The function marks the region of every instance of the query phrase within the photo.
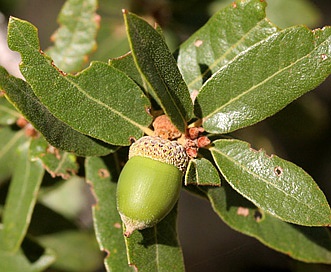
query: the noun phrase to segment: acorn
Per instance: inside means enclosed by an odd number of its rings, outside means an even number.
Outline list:
[[[129,237],[134,230],[141,230],[147,228],[152,227],[163,219],[172,209],[178,200],[182,183],[182,177],[186,170],[189,159],[183,146],[177,142],[168,140],[153,136],[146,136],[141,138],[131,145],[129,152],[129,160],[125,165],[119,177],[117,189],[117,208],[125,227],[125,236]]]

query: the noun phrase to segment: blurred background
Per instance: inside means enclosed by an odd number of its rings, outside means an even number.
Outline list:
[[[306,264],[293,260],[285,255],[275,252],[253,239],[232,230],[215,215],[207,202],[183,191],[179,205],[179,234],[183,250],[187,272],[210,271],[238,272],[248,271],[330,271],[330,266]],[[263,148],[270,154],[274,153],[283,158],[291,161],[305,169],[321,187],[331,204],[331,77],[315,90],[305,95],[274,116],[256,125],[233,133],[234,137],[248,141],[257,149]],[[125,8],[142,16],[150,21],[157,21],[163,28],[168,45],[173,51],[195,31],[200,27],[218,10],[232,1],[224,0],[158,0],[100,0],[98,13],[101,17],[101,24],[98,36],[98,49],[90,56],[90,60],[107,60],[121,55],[127,52],[129,47],[127,42],[121,9]],[[58,27],[56,20],[64,0],[0,0],[0,64],[13,74],[19,76],[18,66],[19,56],[6,48],[6,24],[10,15],[30,21],[39,29],[39,34],[42,50],[51,45],[50,37]],[[331,24],[331,2],[327,0],[268,0],[267,17],[274,23],[282,28],[298,24],[304,24],[311,28],[316,28]],[[78,184],[85,184],[74,179],[62,186],[55,196],[46,194],[42,201],[45,206],[65,213],[65,209],[56,206],[59,199],[74,198],[71,193],[78,190],[75,201],[66,204],[74,207],[71,214],[65,214],[68,218],[78,216],[84,227],[91,226],[90,209],[85,200],[89,190]],[[78,271],[68,267],[59,264],[48,271]],[[95,271],[98,265],[90,269],[85,271]]]

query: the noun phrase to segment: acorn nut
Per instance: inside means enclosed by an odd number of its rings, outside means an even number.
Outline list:
[[[154,226],[160,221],[171,211],[178,199],[182,183],[182,177],[185,172],[189,159],[183,146],[177,142],[151,136],[146,136],[141,138],[131,145],[129,153],[129,158],[120,175],[117,188],[117,208],[119,212],[126,229],[124,235],[128,238],[134,230],[139,230]]]

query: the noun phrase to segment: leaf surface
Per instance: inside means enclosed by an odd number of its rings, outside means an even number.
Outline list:
[[[20,115],[12,105],[8,101],[5,97],[0,96],[0,125],[11,125],[15,123],[16,121],[20,116]],[[2,89],[2,85],[0,81],[0,89]],[[1,72],[1,66],[0,68],[0,74]],[[1,74],[0,77],[1,78]]]
[[[255,207],[251,202],[244,198],[234,190],[225,182],[221,187],[213,188],[199,187],[208,197],[214,210],[222,219],[226,223],[235,230],[258,239],[260,242],[273,249],[283,253],[297,260],[312,263],[331,263],[331,238],[328,229],[324,227],[307,227],[290,224],[283,221]]]
[[[15,167],[14,163],[12,163],[16,160],[17,154],[17,147],[27,140],[23,130],[19,131],[14,130],[8,126],[4,127],[0,127],[0,140],[1,138],[0,145],[0,183],[10,177]]]
[[[146,109],[150,107],[149,101],[144,95],[140,89],[130,78],[120,71],[102,62],[93,62],[87,69],[76,75],[67,75],[56,68],[49,57],[40,51],[36,27],[25,21],[11,17],[8,32],[8,42],[11,49],[20,52],[22,58],[21,71],[36,95],[55,117],[66,123],[74,129],[82,133],[114,145],[130,145],[130,137],[140,138],[148,128],[152,118],[147,114]]]
[[[213,186],[219,186],[221,185],[221,181],[217,171],[210,161],[204,158],[197,158],[195,159],[191,159],[189,162],[187,170],[185,174],[185,185],[191,184],[196,185],[202,186],[206,185]]]
[[[95,40],[98,27],[98,17],[96,13],[97,4],[97,0],[70,0],[65,2],[58,17],[58,21],[60,25],[59,29],[55,33],[52,38],[55,43],[52,47],[47,50],[47,54],[51,56],[56,66],[62,70],[68,72],[74,72],[79,70],[86,61],[88,55],[96,46]]]
[[[157,30],[156,30],[145,21],[139,17],[125,10],[124,17],[127,29],[127,33],[133,57],[138,69],[143,76],[144,80],[147,85],[147,90],[158,103],[169,117],[173,123],[180,131],[185,132],[186,126],[186,122],[193,117],[193,105],[186,85],[180,73],[175,60],[168,48],[163,38]]]
[[[36,272],[40,272],[44,271],[53,263],[56,258],[55,253],[51,249],[47,248],[42,256],[34,262],[32,263],[28,260],[24,254],[20,251],[14,254],[8,252],[0,251],[0,267],[1,271],[9,271],[7,272],[13,271]]]
[[[308,1],[296,0],[289,1],[285,0],[280,0],[276,1],[268,1],[267,12],[267,16],[269,19],[280,27],[283,28],[295,25],[302,24],[306,25],[309,27],[313,27],[321,24],[323,15],[321,10],[312,2]]]
[[[217,133],[227,133],[256,123],[276,113],[297,98],[321,84],[331,72],[331,28],[327,27],[321,30],[311,31],[303,26],[296,26],[276,33],[245,51],[213,75],[203,86],[196,100],[195,108],[197,115],[203,119],[203,126],[208,132]]]
[[[78,164],[76,161],[76,157],[74,154],[59,150],[51,146],[46,142],[44,138],[43,137],[32,139],[30,146],[29,153],[32,160],[38,160],[42,163],[44,168],[49,172],[52,177],[60,176],[64,179],[68,179],[72,175],[76,174],[78,171]]]
[[[145,85],[144,80],[141,74],[137,68],[136,66],[131,52],[128,53],[115,59],[113,59],[109,60],[109,64],[114,67],[122,71],[126,74],[138,84],[139,86],[144,87]]]
[[[80,231],[74,230],[68,231],[61,231],[56,233],[52,233],[48,235],[44,235],[37,238],[40,244],[47,248],[51,248],[55,253],[56,257],[57,257],[55,261],[52,265],[52,270],[63,271],[73,271],[86,272],[95,271],[99,268],[102,261],[102,256],[98,250],[98,246],[93,234],[85,231]]]
[[[0,245],[0,248],[5,251],[14,253],[17,252],[26,233],[29,225],[35,203],[37,199],[37,193],[44,174],[44,170],[40,162],[31,162],[28,155],[29,145],[29,141],[27,141],[18,147],[19,154],[15,162],[15,170],[13,174],[3,213],[3,224],[2,235],[3,241]]]
[[[299,167],[274,155],[270,157],[266,155],[263,151],[256,151],[250,148],[249,144],[245,142],[237,140],[218,140],[212,143],[214,146],[210,149],[217,165],[220,171],[229,184],[237,191],[245,197],[253,202],[256,206],[285,221],[301,225],[310,226],[326,226],[331,224],[331,211],[327,201],[323,193],[311,177],[303,170]]]
[[[222,67],[234,59],[238,55],[262,40],[277,32],[277,28],[268,21],[265,17],[265,12],[266,2],[257,0],[251,1],[234,1],[232,4],[216,13],[209,21],[180,46],[177,60],[179,68],[192,94],[197,93],[205,81]]]
[[[183,258],[181,249],[178,241],[176,225],[177,217],[177,204],[174,209],[160,222],[152,228],[148,228],[141,231],[135,231],[129,238],[125,238],[127,248],[129,263],[139,271],[177,271],[175,272],[185,271]]]
[[[116,207],[116,186],[117,174],[114,167],[112,171],[110,170],[105,160],[95,157],[90,157],[86,159],[85,165],[87,182],[91,185],[91,189],[96,201],[95,205],[92,207],[94,226],[97,239],[100,249],[108,253],[104,261],[107,271],[134,271],[128,265],[121,220]],[[116,165],[115,161],[111,158],[111,165]]]
[[[43,135],[51,145],[66,151],[73,152],[78,155],[82,156],[105,155],[114,151],[115,147],[107,144],[104,142],[94,139],[75,130],[52,115],[49,111],[40,101],[34,93],[30,86],[24,81],[9,75],[4,68],[0,67],[0,87],[4,89],[8,98],[11,102],[34,127],[43,134]],[[19,115],[17,111],[15,115]]]

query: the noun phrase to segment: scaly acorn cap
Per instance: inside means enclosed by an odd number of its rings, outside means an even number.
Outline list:
[[[146,157],[175,166],[184,174],[186,170],[189,160],[189,158],[184,147],[176,141],[172,141],[158,137],[152,136],[144,136],[132,144],[129,151],[129,159],[135,156],[139,156]]]

